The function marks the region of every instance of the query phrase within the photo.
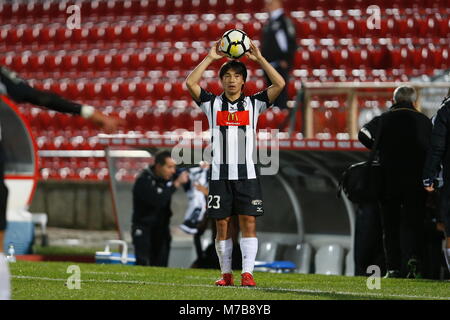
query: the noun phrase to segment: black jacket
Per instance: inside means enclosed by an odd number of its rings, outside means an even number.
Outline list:
[[[430,146],[428,151],[423,173],[423,184],[426,186],[430,186],[438,177],[442,164],[443,172],[444,183],[450,181],[450,175],[449,171],[450,167],[450,153],[448,150],[450,136],[450,132],[449,128],[450,124],[450,97],[447,97],[442,103],[440,108],[434,118]]]
[[[276,62],[282,60],[284,60],[288,62],[289,67],[292,66],[293,61],[295,52],[297,48],[296,41],[296,34],[295,27],[289,17],[288,18],[284,12],[281,16],[274,20],[268,20],[267,24],[263,27],[262,34],[262,44],[261,51],[264,57],[270,62]],[[287,52],[285,52],[280,48],[276,39],[276,34],[279,30],[283,31],[286,35],[287,38],[288,48]]]
[[[40,106],[46,107],[56,111],[80,115],[81,111],[81,105],[77,103],[66,100],[56,94],[51,92],[38,90],[32,87],[24,80],[18,77],[15,73],[4,67],[0,66],[0,94],[6,94],[15,101],[19,103],[21,102],[25,102]]]
[[[380,119],[382,118],[380,139],[378,147],[378,154],[381,167],[385,176],[386,188],[386,194],[395,194],[406,189],[408,190],[422,188],[422,173],[431,134],[432,126],[431,120],[426,116],[416,110],[412,104],[408,103],[399,103],[393,105],[389,111],[373,119],[362,128],[358,137],[361,143],[370,149],[373,145],[380,123]]]
[[[171,180],[164,180],[154,175],[153,170],[153,166],[142,171],[138,177],[133,187],[133,214],[132,219],[133,225],[148,226],[160,225],[162,227],[168,227],[172,214],[170,206],[171,206],[171,198],[176,189]]]

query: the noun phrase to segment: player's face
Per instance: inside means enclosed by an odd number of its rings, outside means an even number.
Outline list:
[[[233,70],[230,69],[230,70],[226,72],[223,76],[221,80],[222,84],[224,90],[227,95],[233,95],[240,94],[242,90],[244,84],[244,80],[242,75],[237,73]]]
[[[176,171],[176,163],[174,159],[170,158],[166,158],[165,164],[163,165],[156,165],[156,174],[160,177],[165,180],[170,180],[175,173]]]

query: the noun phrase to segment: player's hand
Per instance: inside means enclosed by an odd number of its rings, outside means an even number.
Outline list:
[[[427,192],[433,192],[434,190],[434,185],[429,186],[425,187],[424,187]]]
[[[89,119],[102,128],[105,132],[106,133],[112,133],[117,131],[119,126],[121,126],[125,125],[125,121],[122,119],[115,117],[113,117],[107,116],[100,112],[96,110],[95,110],[91,117]]]
[[[254,42],[250,40],[250,49],[246,54],[247,57],[253,61],[257,62],[262,60],[263,58],[263,57],[259,49],[254,43]]]
[[[223,58],[225,55],[219,52],[218,48],[221,40],[220,40],[216,42],[210,50],[208,56],[214,60],[218,60]]]

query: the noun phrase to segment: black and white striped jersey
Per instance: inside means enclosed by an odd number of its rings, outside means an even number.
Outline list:
[[[198,105],[207,116],[211,135],[211,151],[212,157],[210,175],[210,180],[230,180],[255,179],[259,174],[259,169],[257,164],[256,139],[256,131],[258,118],[261,113],[270,106],[267,90],[262,91],[252,96],[244,96],[243,94],[235,101],[229,101],[224,94],[217,96],[202,89]]]

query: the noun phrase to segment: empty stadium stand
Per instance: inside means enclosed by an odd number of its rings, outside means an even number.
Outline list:
[[[118,115],[128,122],[123,132],[165,132],[180,129],[193,130],[193,120],[200,120],[206,127],[206,119],[190,98],[183,82],[190,70],[204,58],[211,44],[227,30],[235,27],[243,29],[253,39],[258,40],[262,27],[268,16],[263,10],[263,0],[192,0],[121,0],[67,1],[45,0],[18,1],[0,2],[0,64],[13,69],[37,88],[51,90],[65,97],[96,106],[105,113]],[[303,82],[390,81],[407,81],[414,77],[432,77],[437,71],[450,68],[449,50],[450,24],[450,1],[400,0],[374,0],[369,3],[380,8],[380,29],[371,29],[366,22],[371,15],[367,10],[367,2],[360,0],[335,0],[331,10],[329,0],[303,1],[288,0],[285,5],[295,24],[298,37],[298,46],[288,88],[291,107],[298,90]],[[95,137],[99,131],[83,119],[25,106],[19,107],[30,123],[41,150],[102,150]],[[327,137],[333,139],[348,131],[346,99],[342,95],[313,96],[310,103],[314,109],[315,138]],[[107,178],[106,161],[94,158],[90,161],[51,157],[41,159],[41,178],[102,179]],[[259,121],[259,129],[274,128],[286,130],[287,111],[272,109],[263,114]],[[253,63],[247,61],[250,73],[245,92],[254,93],[264,87],[262,71]],[[217,70],[220,64],[216,62],[206,74],[203,86],[214,93],[220,93],[220,85],[217,81]],[[74,3],[80,7],[81,29],[67,29],[67,8]],[[360,101],[360,108],[384,108],[390,105],[389,98],[374,96],[368,100]],[[302,126],[298,125],[295,130],[302,131]]]

